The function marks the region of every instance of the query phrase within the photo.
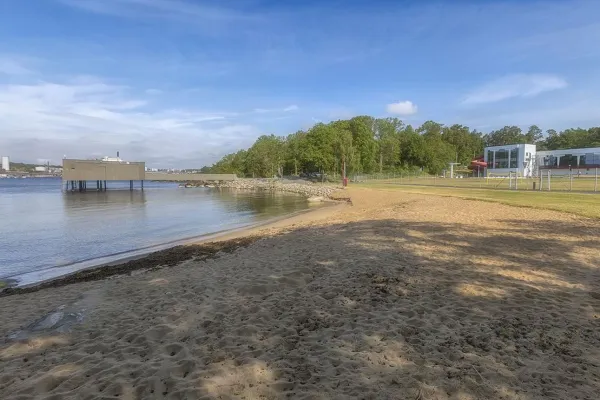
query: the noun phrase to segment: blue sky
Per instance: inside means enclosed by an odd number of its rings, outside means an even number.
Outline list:
[[[214,162],[224,154],[250,145],[259,134],[287,134],[323,121],[367,114],[378,117],[395,116],[415,125],[431,119],[447,124],[461,123],[485,132],[509,124],[559,129],[600,125],[600,1],[403,1],[115,0],[4,0],[0,2],[0,153],[18,161],[40,162],[47,159],[58,163],[63,156],[82,158],[114,154],[118,149],[125,159],[142,160],[155,167],[195,167]]]

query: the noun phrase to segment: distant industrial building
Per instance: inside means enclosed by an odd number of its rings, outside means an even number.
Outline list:
[[[145,179],[145,162],[134,162],[116,161],[101,159],[103,160],[85,160],[63,159],[63,181],[93,181],[97,180],[108,181],[117,181],[138,180],[140,181]]]
[[[96,190],[106,190],[107,186],[107,181],[130,181],[130,189],[133,190],[133,181],[139,181],[143,190],[143,182],[145,178],[145,162],[128,162],[121,160],[118,156],[115,158],[105,157],[100,160],[87,160],[63,159],[63,168],[62,179],[68,189],[70,182],[71,190],[76,190],[83,191],[87,190],[87,181],[96,181]]]
[[[528,144],[514,144],[510,145],[486,147],[484,153],[484,160],[487,165],[486,170],[486,176],[498,176],[507,175],[512,172],[522,177],[529,177],[538,176],[550,169],[553,175],[567,175],[573,173],[579,175],[595,175],[595,168],[600,168],[600,148],[585,148],[541,151],[537,151],[536,145]]]
[[[8,156],[2,156],[1,159],[1,169],[5,171],[10,171],[10,161]]]
[[[48,172],[47,169],[47,167],[43,166],[36,166],[34,169],[35,172]]]

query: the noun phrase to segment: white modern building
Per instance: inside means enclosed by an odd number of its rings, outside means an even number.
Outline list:
[[[536,145],[526,144],[515,144],[511,145],[486,147],[484,153],[484,160],[487,164],[486,173],[487,176],[499,175],[497,176],[507,175],[511,172],[516,172],[519,176],[528,177],[533,176],[536,167],[535,163],[536,149]]]
[[[521,177],[528,177],[539,176],[546,173],[549,169],[553,175],[566,175],[570,174],[585,175],[594,175],[596,168],[600,168],[600,148],[589,148],[537,151],[536,145],[528,144],[513,144],[511,145],[486,147],[484,151],[484,160],[487,164],[486,176],[507,176],[511,172],[517,173]]]
[[[538,167],[540,171],[550,170],[552,175],[563,175],[571,173],[579,175],[595,175],[597,167],[600,170],[600,148],[589,148],[571,149],[544,151],[538,151],[536,159]]]
[[[10,169],[10,161],[8,156],[2,156],[1,159],[1,169],[5,171],[9,171]]]

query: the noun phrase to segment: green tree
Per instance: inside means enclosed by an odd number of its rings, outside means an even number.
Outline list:
[[[379,171],[394,169],[400,164],[400,133],[404,128],[404,123],[400,120],[396,118],[387,118],[383,119],[375,119],[375,136],[377,141],[379,158],[378,162],[379,166]]]
[[[423,166],[430,174],[439,174],[446,168],[449,162],[455,162],[457,153],[455,146],[443,140],[442,132],[444,127],[440,124],[429,120],[416,130],[422,134],[423,140],[422,147],[423,145]]]
[[[526,138],[523,134],[520,128],[516,126],[506,126],[498,130],[493,131],[488,134],[484,136],[486,146],[498,146],[502,145],[515,144],[526,143]]]
[[[476,131],[470,131],[468,127],[456,124],[449,127],[444,127],[442,135],[444,141],[454,147],[455,151],[455,157],[453,161],[468,165],[473,158],[483,153],[484,144],[483,139],[480,133]]]
[[[368,116],[358,116],[351,119],[335,121],[328,124],[318,123],[305,132],[299,131],[284,138],[271,135],[264,135],[258,138],[250,148],[226,155],[210,167],[203,167],[201,172],[232,173],[242,176],[269,177],[286,173],[313,172],[342,172],[342,166],[346,164],[348,173],[370,173],[376,171],[390,171],[398,168],[409,169],[418,168],[437,175],[451,162],[458,162],[466,165],[476,156],[482,154],[484,146],[506,145],[521,143],[535,143],[539,150],[547,150],[574,148],[600,147],[600,127],[585,129],[579,128],[567,129],[560,132],[549,129],[543,139],[541,129],[535,125],[530,126],[525,134],[516,126],[507,126],[484,135],[463,125],[446,126],[429,120],[416,129],[395,118],[375,119]]]
[[[282,138],[271,135],[264,135],[259,137],[252,147],[248,150],[246,158],[247,171],[254,177],[272,177],[282,174],[282,170],[284,159],[284,142]]]
[[[286,164],[287,171],[297,176],[302,170],[301,157],[302,141],[305,140],[307,134],[303,131],[298,131],[295,133],[289,135],[286,139],[286,154],[285,158],[286,160],[285,164]]]
[[[541,129],[536,125],[533,125],[529,127],[528,131],[525,135],[525,137],[526,143],[531,144],[535,144],[539,142],[543,137],[543,134]]]
[[[377,152],[377,144],[374,135],[374,118],[367,116],[358,116],[349,120],[349,129],[353,137],[353,142],[359,155],[361,163],[360,168],[362,172],[367,173],[374,172],[376,164],[375,160]]]
[[[335,162],[334,147],[335,131],[331,124],[326,125],[322,123],[318,123],[311,128],[307,133],[306,138],[302,143],[301,152],[302,163],[306,166],[309,172],[322,172],[333,171]]]
[[[400,161],[404,167],[415,167],[422,168],[425,164],[425,141],[423,137],[413,129],[412,125],[407,125],[405,129],[400,134]]]

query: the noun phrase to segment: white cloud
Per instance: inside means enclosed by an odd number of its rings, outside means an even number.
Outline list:
[[[417,105],[414,104],[410,101],[400,101],[400,102],[388,104],[386,110],[389,114],[393,114],[403,116],[413,115],[413,114],[417,113],[418,109]]]
[[[7,56],[0,55],[0,74],[13,75],[24,75],[34,73],[30,69],[26,68],[20,60]]]
[[[296,105],[291,105],[284,108],[274,108],[270,109],[262,108],[255,108],[252,112],[260,114],[269,113],[290,112],[299,110],[299,107]]]
[[[170,18],[180,21],[185,21],[196,24],[200,21],[209,22],[221,22],[251,20],[255,18],[250,15],[245,14],[232,9],[222,7],[176,0],[57,0],[64,4],[84,10],[89,12],[134,18],[144,17],[159,18]]]
[[[559,76],[547,74],[516,74],[506,76],[492,81],[470,92],[463,101],[463,104],[479,104],[495,102],[517,97],[525,98],[528,97],[533,97],[545,92],[561,89],[568,86],[567,82]]]
[[[0,124],[2,131],[0,138],[0,148],[15,160],[26,161],[40,159],[50,159],[57,163],[65,153],[71,157],[90,157],[111,154],[117,149],[130,160],[145,160],[150,164],[158,166],[199,166],[213,162],[223,154],[249,145],[260,132],[255,127],[239,120],[236,113],[181,109],[155,109],[145,101],[143,91],[138,98],[133,89],[123,86],[112,85],[87,77],[59,83],[44,82],[26,85],[0,85]]]

